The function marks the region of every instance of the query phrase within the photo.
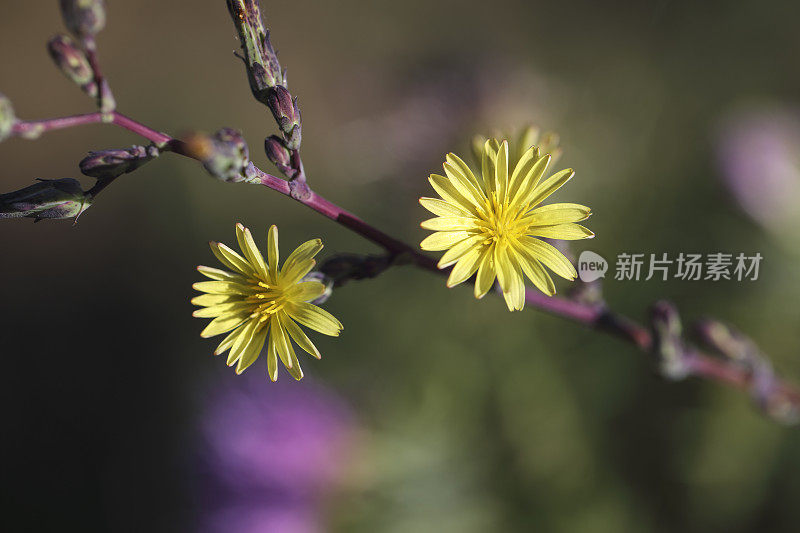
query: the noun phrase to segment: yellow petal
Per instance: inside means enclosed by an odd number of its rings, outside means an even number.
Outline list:
[[[493,253],[490,247],[487,248],[480,261],[475,285],[474,292],[476,298],[483,298],[491,288],[495,281],[496,273],[493,262]]]
[[[195,290],[211,294],[220,294],[229,295],[233,294],[242,295],[251,295],[253,292],[253,286],[239,283],[223,281],[205,281],[194,283],[192,286]]]
[[[321,355],[318,349],[299,326],[284,312],[279,312],[278,314],[281,324],[300,348],[307,352],[314,357],[321,360]]]
[[[538,151],[535,147],[531,147],[523,152],[515,167],[509,182],[509,198],[513,199],[524,179],[538,160]]]
[[[294,262],[288,270],[284,264],[279,280],[279,283],[283,286],[289,286],[295,284],[310,272],[316,264],[314,258],[299,262]]]
[[[465,281],[476,272],[479,266],[479,261],[483,254],[481,249],[477,248],[474,248],[460,258],[453,268],[447,281],[447,287],[453,287]]]
[[[508,189],[509,182],[508,173],[508,142],[504,140],[500,146],[495,158],[495,183],[500,199],[505,199]]]
[[[190,301],[194,305],[208,307],[241,300],[241,297],[237,295],[221,294],[203,294],[194,298]]]
[[[504,299],[510,311],[522,310],[524,308],[525,298],[525,291],[524,280],[520,271],[516,268],[514,264],[509,261],[510,266],[510,270],[508,274],[509,280],[509,290],[503,292]]]
[[[245,227],[240,223],[236,223],[236,233],[239,246],[249,263],[253,266],[255,271],[259,274],[262,279],[269,280],[266,263],[260,251],[257,247],[249,229]]]
[[[200,318],[212,318],[225,315],[226,314],[239,314],[244,311],[253,309],[253,303],[245,302],[241,301],[230,302],[199,309],[193,312],[193,317]]]
[[[243,324],[238,327],[232,331],[223,339],[215,350],[213,355],[217,356],[223,353],[231,347],[244,329],[247,324]]]
[[[529,257],[525,254],[520,253],[518,248],[515,247],[514,252],[511,257],[524,273],[538,289],[548,296],[554,295],[556,291],[555,286],[552,279],[539,261]]]
[[[588,218],[591,214],[591,208],[579,204],[569,203],[555,203],[536,208],[527,214],[525,219],[530,221],[530,225],[537,226],[545,226],[579,222]]]
[[[478,234],[463,240],[455,245],[445,252],[437,265],[439,269],[442,269],[453,264],[461,258],[465,254],[473,248],[477,247],[486,238],[484,235]]]
[[[267,258],[269,271],[272,277],[272,282],[277,283],[279,257],[278,240],[278,230],[277,226],[273,225],[268,229],[268,237]]]
[[[469,216],[469,212],[457,206],[439,199],[423,197],[418,200],[422,206],[429,211],[438,216]]]
[[[561,225],[531,227],[528,232],[530,235],[554,239],[567,240],[576,240],[593,238],[595,234],[580,224],[559,224]]]
[[[286,273],[293,269],[297,265],[301,263],[305,263],[312,259],[323,249],[323,245],[321,239],[313,239],[303,243],[299,246],[289,255],[281,268],[281,274]]]
[[[241,357],[251,344],[255,331],[259,324],[259,320],[249,320],[245,325],[230,349],[226,364],[229,366],[233,366]]]
[[[449,163],[445,162],[443,166],[445,172],[451,183],[462,196],[468,199],[482,211],[486,201],[486,197],[481,187],[475,186],[460,170]]]
[[[430,251],[440,251],[448,249],[472,235],[465,231],[447,231],[445,232],[437,232],[430,235],[423,240],[420,245],[423,250]]]
[[[247,348],[241,354],[236,367],[236,373],[240,374],[257,360],[264,346],[267,336],[268,328],[268,324],[262,324],[259,330],[257,330]]]
[[[224,244],[215,242],[209,242],[211,249],[215,256],[227,267],[249,278],[253,277],[255,273],[254,269],[244,258]]]
[[[476,177],[469,167],[460,157],[453,153],[448,153],[445,160],[457,171],[473,185],[476,189],[485,193],[482,188],[482,184]]]
[[[421,223],[421,228],[434,231],[462,231],[478,229],[477,219],[470,217],[454,217],[439,217],[426,220]]]
[[[516,188],[513,195],[510,200],[511,205],[524,205],[529,203],[527,199],[533,195],[539,182],[545,173],[550,163],[551,159],[550,155],[545,155],[537,159],[535,163],[525,170],[525,175],[521,174],[522,178],[519,184]]]
[[[290,339],[277,317],[273,316],[271,320],[271,329],[275,344],[276,350],[282,362],[289,372],[297,381],[304,377]]]
[[[504,293],[510,291],[511,275],[512,277],[513,268],[510,261],[507,256],[505,247],[495,246],[494,249],[494,265],[496,270],[497,278],[501,288]]]
[[[206,338],[215,336],[232,330],[244,322],[250,314],[248,313],[243,313],[239,315],[228,315],[216,318],[209,323],[201,333],[201,337]]]
[[[297,322],[326,335],[333,336],[338,336],[343,328],[342,324],[331,314],[315,305],[308,303],[292,303],[286,305],[286,312]]]
[[[271,381],[274,382],[278,379],[278,372],[277,355],[276,355],[274,338],[271,335],[267,343],[268,348],[267,355],[267,359],[268,375]]]
[[[474,200],[468,198],[461,194],[447,177],[435,174],[429,175],[429,181],[431,185],[437,193],[442,199],[467,211],[474,216],[480,216],[480,212],[479,207]]]
[[[531,192],[529,196],[524,199],[522,203],[534,206],[543,201],[555,192],[566,183],[575,175],[573,169],[565,169],[555,174],[540,184]]]
[[[492,139],[490,139],[485,142],[481,161],[482,171],[482,177],[484,188],[488,197],[491,192],[495,191],[495,171],[494,167],[495,161],[496,151],[493,147]]]
[[[197,267],[198,271],[205,276],[213,280],[222,281],[238,281],[243,282],[247,279],[242,275],[202,265]]]
[[[300,302],[306,302],[318,298],[324,294],[326,288],[323,283],[316,281],[309,281],[296,284],[286,291],[285,296],[293,301]]]
[[[519,241],[522,246],[522,250],[529,257],[540,261],[558,275],[567,279],[572,280],[577,277],[577,273],[573,265],[564,255],[551,245],[538,239],[530,237],[524,237]]]

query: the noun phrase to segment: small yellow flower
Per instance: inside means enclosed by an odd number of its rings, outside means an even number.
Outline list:
[[[551,160],[551,154],[540,155],[537,147],[528,148],[509,173],[509,142],[492,139],[485,142],[482,155],[481,179],[477,178],[467,164],[454,154],[448,154],[444,166],[445,176],[434,174],[428,180],[442,199],[421,198],[419,203],[438,217],[422,222],[421,227],[435,232],[421,242],[422,249],[430,251],[446,251],[438,263],[439,269],[453,265],[447,284],[449,288],[460,284],[477,272],[474,293],[480,299],[491,289],[496,277],[510,311],[523,309],[525,300],[524,273],[539,290],[548,295],[555,294],[555,284],[543,265],[565,279],[574,280],[577,274],[571,262],[554,247],[536,237],[569,240],[592,238],[595,234],[577,223],[591,216],[591,209],[580,204],[559,203],[536,207],[575,175],[572,169],[563,170],[542,181]]]
[[[534,146],[538,148],[540,154],[549,154],[551,158],[550,164],[556,164],[561,158],[563,151],[559,146],[560,139],[557,133],[550,131],[542,133],[539,127],[533,126],[527,126],[516,134],[507,136],[499,132],[491,137],[497,138],[516,139],[508,142],[510,146],[509,157],[509,166],[514,168],[524,155],[528,148]],[[481,165],[485,144],[488,139],[482,135],[477,135],[472,138],[471,144],[474,160],[477,165]]]
[[[267,363],[269,376],[272,381],[277,380],[278,356],[294,379],[300,380],[304,376],[291,341],[316,358],[322,357],[318,350],[297,323],[329,336],[338,336],[343,328],[342,324],[328,312],[309,302],[321,296],[325,290],[325,285],[317,281],[301,281],[315,265],[314,257],[323,247],[320,239],[311,240],[299,246],[279,269],[278,231],[276,226],[271,226],[268,233],[268,250],[266,263],[249,230],[241,224],[236,224],[236,235],[243,257],[224,244],[210,242],[212,252],[231,272],[200,265],[197,270],[212,280],[195,283],[193,288],[206,294],[193,298],[192,303],[203,308],[194,312],[193,317],[214,318],[201,333],[201,337],[210,337],[230,332],[215,350],[216,356],[230,349],[227,363],[230,367],[236,364],[236,373],[240,374],[256,360],[267,342]]]

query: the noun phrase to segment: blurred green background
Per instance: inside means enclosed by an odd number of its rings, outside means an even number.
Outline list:
[[[559,166],[576,168],[577,176],[557,197],[590,205],[595,214],[587,224],[599,237],[576,245],[613,259],[620,252],[760,252],[765,259],[757,282],[605,282],[609,305],[640,320],[653,300],[665,297],[677,303],[687,321],[711,314],[751,333],[783,375],[800,381],[800,326],[798,246],[771,236],[748,218],[725,190],[715,157],[720,124],[740,108],[795,105],[800,86],[798,6],[787,2],[710,2],[351,1],[262,2],[275,45],[303,111],[303,157],[314,189],[377,226],[409,241],[421,241],[419,196],[430,194],[426,176],[438,170],[446,151],[467,152],[470,135],[535,123],[560,133],[565,154]],[[307,376],[339,394],[354,409],[359,434],[342,481],[328,492],[323,522],[330,531],[387,532],[580,531],[594,532],[687,531],[796,531],[800,520],[800,435],[761,416],[744,395],[703,381],[664,382],[646,357],[621,342],[537,312],[508,313],[501,299],[474,300],[468,288],[447,290],[439,277],[399,267],[372,281],[355,282],[335,292],[327,306],[346,326],[341,339],[315,338],[325,357],[301,361]],[[232,371],[210,355],[217,342],[202,340],[189,303],[197,264],[215,264],[206,241],[235,242],[233,224],[239,220],[264,237],[269,224],[279,225],[283,251],[311,237],[323,237],[327,253],[378,251],[333,223],[266,189],[215,182],[193,161],[167,155],[111,186],[74,227],[70,222],[3,221],[0,313],[5,363],[0,379],[4,431],[3,520],[24,520],[26,532],[79,523],[84,531],[190,531],[198,511],[188,474],[204,390]],[[101,58],[122,112],[169,133],[232,127],[243,129],[255,161],[267,170],[260,143],[276,129],[269,114],[251,98],[241,64],[231,54],[238,45],[223,0],[181,1],[110,1],[108,29],[99,38]],[[19,117],[33,119],[90,111],[92,104],[51,65],[43,45],[62,27],[55,1],[5,2],[0,8],[0,90],[12,99]],[[48,134],[35,143],[14,138],[0,145],[3,191],[23,188],[36,178],[78,177],[77,163],[88,150],[126,146],[141,141],[120,129],[99,125]],[[263,359],[247,372],[262,373],[269,388]]]

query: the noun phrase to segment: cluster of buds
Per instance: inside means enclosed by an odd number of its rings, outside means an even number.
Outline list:
[[[40,180],[40,182],[17,191],[5,194],[0,194],[0,219],[9,218],[33,218],[37,221],[44,219],[61,219],[76,218],[91,205],[91,198],[89,194],[83,191],[79,182],[71,178],[51,180]]]
[[[249,181],[246,171],[250,163],[249,158],[249,149],[242,135],[239,131],[229,128],[223,128],[211,136],[200,133],[194,133],[188,136],[184,141],[187,155],[201,161],[207,171],[213,176],[221,181],[235,183]]]
[[[124,174],[132,172],[160,155],[157,147],[153,145],[146,146],[135,145],[130,148],[93,151],[80,162],[80,169],[84,175],[104,180],[114,179]]]
[[[89,96],[95,98],[98,94],[98,89],[95,79],[94,73],[90,65],[86,54],[73,39],[66,35],[57,35],[48,42],[48,52],[56,65],[66,77],[76,84]]]
[[[285,73],[281,68],[270,41],[269,32],[265,27],[258,4],[255,0],[227,0],[228,9],[238,33],[241,42],[243,54],[242,58],[245,64],[252,93],[257,100],[269,108],[282,133],[282,137],[272,136],[266,139],[265,147],[267,156],[288,179],[292,180],[302,174],[298,161],[292,159],[291,154],[299,149],[301,144],[301,115],[297,99],[292,97],[287,88]]]
[[[747,369],[751,375],[751,390],[754,400],[761,409],[769,415],[778,420],[788,423],[796,423],[800,418],[800,412],[795,404],[787,399],[779,389],[772,365],[768,358],[763,354],[755,342],[734,328],[716,320],[706,319],[696,323],[695,332],[701,342],[707,347],[722,356],[733,361]]]
[[[60,0],[60,6],[65,24],[71,33],[81,38],[92,37],[101,31],[104,27],[106,22],[105,0]]]
[[[0,92],[0,143],[11,135],[14,125],[17,121],[11,101]]]
[[[66,76],[80,87],[90,97],[97,98],[98,106],[105,114],[114,110],[116,103],[108,83],[100,72],[94,57],[96,52],[95,35],[103,29],[106,23],[105,0],[60,0],[61,9],[65,25],[77,40],[77,42],[65,35],[57,35],[48,44],[49,53],[57,66]]]
[[[268,31],[265,27],[258,4],[255,0],[226,0],[229,12],[238,32],[244,55],[243,59],[247,68],[249,83],[254,96],[259,101],[266,104],[270,89],[276,86],[285,84],[284,75],[281,70],[277,57],[271,45]]]
[[[682,336],[682,326],[678,312],[674,305],[665,301],[658,301],[651,307],[651,320],[653,339],[653,351],[659,360],[661,373],[669,379],[678,380],[685,378],[689,374],[689,369],[686,364],[687,352]]]

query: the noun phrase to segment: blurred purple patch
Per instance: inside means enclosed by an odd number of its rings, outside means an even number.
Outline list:
[[[199,461],[201,512],[199,531],[210,533],[235,531],[239,533],[308,533],[324,531],[320,508],[326,495],[337,486],[343,475],[354,433],[354,422],[351,412],[340,398],[306,378],[303,382],[279,381],[271,384],[264,374],[253,373],[240,376],[225,376],[209,395],[200,428],[201,442]]]
[[[786,226],[797,222],[800,211],[800,113],[794,108],[773,108],[740,112],[732,115],[725,120],[718,136],[717,150],[720,167],[726,184],[743,209],[756,221],[771,231],[785,234]]]

